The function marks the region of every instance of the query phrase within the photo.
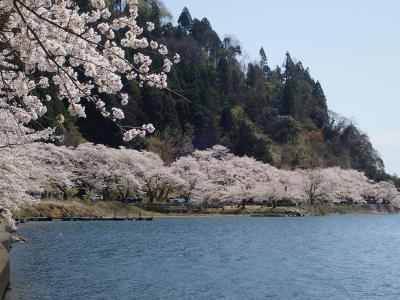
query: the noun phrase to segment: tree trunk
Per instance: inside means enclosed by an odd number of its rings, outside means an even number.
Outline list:
[[[246,206],[246,200],[242,200],[241,205],[241,210],[244,210]]]

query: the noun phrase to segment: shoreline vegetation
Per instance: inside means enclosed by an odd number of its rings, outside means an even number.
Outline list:
[[[146,217],[162,218],[175,217],[196,217],[219,216],[238,216],[261,217],[297,217],[318,216],[356,214],[382,214],[399,213],[400,209],[390,204],[338,205],[335,206],[318,204],[314,205],[303,205],[291,207],[279,206],[274,208],[260,205],[246,205],[245,207],[239,206],[226,205],[221,207],[203,207],[195,209],[189,209],[183,205],[170,205],[172,206],[159,205],[158,207],[153,205],[151,210],[144,205],[128,204],[122,204],[118,202],[109,202],[87,203],[80,201],[71,201],[47,200],[36,204],[30,204],[13,213],[14,219],[22,221],[34,218],[40,219],[87,218],[102,218],[106,219],[119,218],[133,219],[139,216]]]

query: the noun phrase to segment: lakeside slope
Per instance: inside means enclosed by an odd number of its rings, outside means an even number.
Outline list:
[[[226,206],[222,208],[207,208],[195,210],[188,210],[181,206],[170,206],[162,210],[147,210],[139,207],[133,204],[122,204],[118,202],[110,202],[88,203],[77,201],[60,201],[50,200],[27,206],[17,211],[14,211],[14,217],[19,219],[35,217],[43,217],[56,219],[77,217],[110,218],[114,217],[133,218],[139,215],[144,217],[149,216],[154,216],[155,218],[181,216],[233,215],[267,217],[291,217],[314,216],[319,216],[343,214],[383,214],[398,213],[400,209],[390,204],[343,205],[334,206],[328,205],[322,205],[290,207],[278,207],[274,208],[257,205],[247,205],[246,207]]]

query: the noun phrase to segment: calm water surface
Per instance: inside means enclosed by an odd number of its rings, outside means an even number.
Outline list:
[[[18,233],[29,239],[28,243],[15,245],[11,253],[13,281],[7,299],[207,299],[400,299],[400,215],[386,216],[359,216],[268,219],[264,218],[203,218],[158,220],[154,222],[63,222],[23,224]]]

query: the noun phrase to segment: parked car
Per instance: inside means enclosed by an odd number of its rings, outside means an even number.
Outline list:
[[[340,200],[340,203],[338,204],[343,205],[349,205],[353,204],[353,201],[351,200],[343,199],[345,200]]]
[[[228,200],[224,200],[222,203],[225,205],[241,205],[242,201],[242,199],[230,199]]]
[[[276,203],[277,206],[292,207],[296,206],[296,202],[292,200],[288,199],[280,199],[282,200],[278,200]]]
[[[143,200],[139,197],[135,196],[130,196],[126,198],[126,202],[131,203],[141,203],[142,201]]]
[[[103,201],[104,198],[103,195],[99,194],[95,194],[91,199],[94,203],[95,202]]]
[[[167,201],[167,203],[172,204],[183,204],[187,201],[183,198],[179,198],[177,197],[175,198],[169,198]]]
[[[128,197],[123,196],[119,196],[117,197],[117,201],[121,202],[130,203],[138,203],[142,202],[142,198],[139,197],[135,195],[131,196],[126,196]]]
[[[57,192],[59,193],[55,193],[53,196],[55,199],[60,200],[64,200],[65,198],[65,194],[62,192]]]
[[[204,203],[205,199],[201,197],[193,197],[189,199],[188,203],[192,205],[199,205],[203,203]]]
[[[39,200],[44,198],[44,197],[43,193],[39,192],[31,192],[28,194],[34,198]]]
[[[248,203],[246,204],[263,205],[264,202],[268,201],[268,199],[266,199],[259,197],[254,197],[248,200],[250,201],[246,202]]]

